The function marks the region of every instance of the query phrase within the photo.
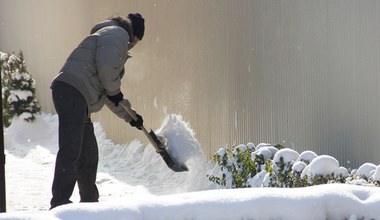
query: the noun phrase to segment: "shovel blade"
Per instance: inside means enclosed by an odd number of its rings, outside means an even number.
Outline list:
[[[177,161],[167,152],[166,147],[167,142],[165,138],[161,136],[159,137],[151,130],[149,133],[150,137],[151,135],[151,140],[154,141],[155,146],[156,150],[161,156],[169,168],[176,172],[181,172],[188,171],[188,169],[185,165],[180,163]]]

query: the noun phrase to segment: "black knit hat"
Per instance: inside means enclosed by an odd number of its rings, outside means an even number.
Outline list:
[[[130,13],[128,16],[129,20],[130,19],[132,26],[133,35],[135,35],[139,40],[143,40],[142,39],[144,35],[145,27],[144,23],[145,21],[141,14],[137,13]]]

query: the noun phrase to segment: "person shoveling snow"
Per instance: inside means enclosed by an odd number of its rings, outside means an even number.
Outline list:
[[[59,150],[56,158],[54,178],[52,188],[51,209],[61,205],[71,203],[70,199],[76,182],[79,186],[80,202],[98,202],[99,194],[96,184],[96,179],[98,160],[98,148],[93,125],[90,117],[92,113],[100,111],[105,104],[111,111],[134,127],[142,129],[143,120],[141,116],[134,112],[138,120],[133,120],[119,103],[123,101],[129,103],[123,96],[120,88],[121,80],[125,73],[124,64],[130,56],[129,51],[143,38],[145,29],[145,20],[138,12],[124,17],[118,16],[102,22],[95,25],[91,32],[70,55],[57,76],[51,84],[54,105],[59,118]]]
[[[124,65],[129,57],[129,50],[135,46],[143,37],[145,28],[144,24],[145,20],[139,13],[129,14],[127,18],[119,16],[102,22],[95,25],[91,32],[70,55],[59,74],[53,81],[51,85],[54,105],[59,118],[59,150],[57,154],[52,189],[51,209],[61,205],[71,203],[70,198],[77,182],[81,202],[99,202],[99,193],[96,183],[99,153],[93,125],[90,117],[92,113],[100,111],[105,105],[118,116],[138,129],[143,131],[170,169],[176,172],[187,171],[188,169],[184,163],[188,158],[181,157],[172,147],[175,141],[167,139],[164,135],[156,135],[154,131],[148,132],[143,125],[143,118],[132,107],[129,101],[123,97],[121,90],[121,79],[124,75]]]

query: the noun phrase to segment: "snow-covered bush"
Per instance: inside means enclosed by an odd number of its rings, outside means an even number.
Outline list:
[[[365,163],[356,170],[350,173],[345,167],[340,166],[338,160],[331,156],[325,155],[318,155],[311,151],[305,151],[300,154],[297,151],[277,145],[276,147],[269,144],[260,144],[256,147],[251,143],[248,145],[241,145],[231,150],[226,148],[222,148],[213,155],[212,160],[215,165],[213,171],[218,170],[222,172],[214,172],[208,175],[209,180],[225,188],[260,187],[301,187],[331,183],[342,183],[362,185],[371,185],[380,186],[380,165],[377,166],[371,163]]]
[[[353,170],[350,175],[346,178],[346,182],[351,184],[360,185],[371,185],[380,186],[380,165],[376,166],[375,164],[369,163],[364,163],[364,164],[360,166],[357,170]]]
[[[221,172],[217,174],[213,173],[208,175],[209,180],[219,185],[223,186],[227,188],[240,188],[251,187],[251,184],[258,184],[257,181],[252,179],[254,177],[259,173],[263,175],[262,171],[268,172],[272,172],[270,165],[271,160],[278,149],[270,145],[263,146],[263,144],[259,145],[255,148],[254,146],[248,144],[246,145],[240,145],[232,149],[224,148],[219,149],[212,157],[212,161],[219,167]]]
[[[17,55],[14,53],[9,54],[0,51],[1,78],[2,88],[2,96],[3,116],[4,124],[7,128],[9,126],[14,116],[20,117],[29,122],[34,120],[36,114],[40,113],[41,109],[35,97],[35,81],[27,71],[23,55],[21,52]]]
[[[335,181],[334,177],[339,168],[339,162],[333,157],[326,155],[320,155],[322,156],[318,156],[312,160],[308,166],[304,169],[301,175],[301,177],[305,177],[310,185],[326,184],[326,183]]]
[[[270,182],[269,186],[276,187],[292,187],[293,185],[292,167],[295,162],[298,158],[299,157],[299,153],[293,150],[288,148],[284,148],[284,149],[279,150],[274,156],[273,160],[271,164],[273,172],[271,176],[270,177]]]
[[[303,170],[306,168],[307,164],[303,161],[298,160],[298,161],[295,162],[292,167],[292,171],[291,176],[293,184],[293,187],[304,187],[308,185],[307,180],[307,178],[303,176],[302,175]]]
[[[226,186],[228,188],[242,188],[247,187],[246,183],[248,178],[255,176],[257,172],[255,166],[254,162],[251,158],[251,153],[248,147],[244,145],[240,145],[232,150],[223,148],[221,149],[213,155],[212,160],[213,162],[218,164],[219,167],[221,167],[222,174],[221,178],[214,175],[209,175],[209,180],[218,184],[222,186]]]
[[[376,170],[377,166],[375,164],[371,163],[364,163],[363,165],[359,167],[356,173],[356,175],[368,181],[369,180],[371,180],[371,178]]]

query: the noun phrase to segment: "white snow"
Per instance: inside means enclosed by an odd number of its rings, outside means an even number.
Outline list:
[[[273,145],[265,144],[262,143],[257,146],[255,151],[251,153],[251,157],[253,161],[257,154],[257,156],[261,156],[262,155],[265,161],[266,160],[272,158],[273,158],[276,153],[277,153],[278,149],[272,146]]]
[[[360,166],[356,173],[358,176],[363,177],[367,179],[373,175],[373,172],[371,176],[371,172],[375,171],[377,167],[377,166],[371,163],[364,163],[364,164]]]
[[[302,161],[308,164],[315,158],[318,156],[315,152],[311,151],[305,151],[303,152],[299,155],[299,156],[298,160],[301,161]]]
[[[330,175],[331,177],[339,168],[339,162],[334,158],[330,156],[326,155],[320,155],[322,156],[318,156],[313,160],[311,162],[304,170],[301,176],[307,175],[310,178],[321,175],[322,176]]]
[[[182,118],[182,116],[174,114],[167,116],[162,126],[155,134],[163,136],[167,139],[168,150],[169,154],[173,156],[177,162],[184,164],[190,169],[194,170],[198,170],[205,166],[204,163],[206,160],[198,142],[194,137],[195,134],[188,124]]]
[[[373,180],[376,181],[380,181],[380,166],[377,166],[375,171],[373,175]]]
[[[292,169],[294,172],[298,172],[299,173],[303,171],[307,165],[305,162],[301,161],[297,161],[292,165]]]
[[[16,63],[17,59],[17,55],[13,54],[12,54],[9,56],[8,63]]]
[[[24,120],[31,120],[29,119],[33,118],[33,114],[28,112],[23,112],[19,117]]]
[[[339,167],[335,172],[334,174],[337,178],[337,176],[347,177],[349,173],[348,172],[347,168],[343,167]]]
[[[267,160],[273,157],[274,155],[270,149],[269,148],[271,147],[262,147],[257,150],[251,153],[251,159],[254,160],[256,156],[263,156],[264,160]]]
[[[8,54],[0,51],[0,61],[4,61],[8,59]]]
[[[10,94],[8,98],[8,102],[17,102],[19,100],[26,100],[30,97],[33,97],[33,93],[29,90],[12,90],[11,89]]]
[[[272,147],[270,146],[274,147],[270,144],[266,143],[259,143],[256,147],[256,149],[259,149],[263,147]]]
[[[263,170],[258,173],[258,174],[251,178],[247,181],[250,186],[253,187],[262,187],[264,183],[264,179],[267,174],[267,171],[265,170]]]
[[[380,188],[345,184],[331,184],[300,188],[265,188],[219,189],[207,179],[206,175],[213,167],[206,161],[199,144],[194,137],[194,133],[181,117],[172,115],[166,119],[161,129],[157,132],[172,141],[170,148],[178,160],[186,163],[190,172],[175,173],[169,169],[151,145],[145,146],[137,140],[125,145],[115,144],[107,138],[99,123],[94,125],[99,147],[100,162],[97,183],[101,195],[99,203],[78,203],[78,193],[75,189],[72,199],[74,203],[48,211],[55,156],[57,149],[57,115],[41,114],[34,123],[28,123],[20,119],[15,119],[10,127],[5,132],[6,152],[7,160],[6,169],[7,191],[7,213],[0,214],[0,219],[65,219],[92,219],[162,220],[195,219],[199,220],[268,219],[296,220],[345,219],[355,220],[360,219],[380,219]],[[336,159],[325,155],[317,157],[305,168],[314,173],[329,173],[340,169]],[[262,171],[251,183],[265,185],[266,171]],[[292,153],[284,150],[292,156],[284,156],[289,160],[295,160]],[[380,175],[375,172],[374,177]],[[380,169],[377,165],[376,171]]]
[[[220,148],[217,152],[216,150],[216,154],[220,156],[220,157],[224,157],[222,156],[226,154],[226,149],[224,148]]]
[[[246,143],[248,144],[246,145],[249,150],[254,149],[255,149],[255,147],[254,143],[248,142],[250,143]]]
[[[284,163],[285,164],[289,163],[298,159],[299,155],[299,153],[294,150],[288,148],[284,148],[276,152],[275,156],[274,154],[273,162],[277,163],[280,162],[280,158],[282,158]]]

